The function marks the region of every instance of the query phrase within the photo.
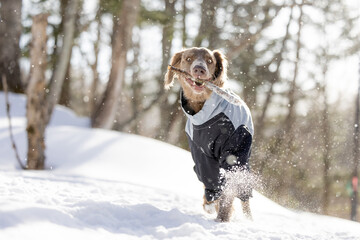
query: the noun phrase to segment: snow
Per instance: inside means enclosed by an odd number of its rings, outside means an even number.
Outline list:
[[[235,215],[230,223],[218,223],[214,221],[215,215],[207,215],[202,208],[202,187],[192,170],[193,165],[190,153],[162,142],[133,135],[98,129],[89,129],[89,119],[77,117],[73,112],[58,106],[46,134],[47,171],[23,171],[18,168],[10,142],[4,102],[4,94],[0,92],[0,239],[148,239],[317,239],[360,239],[360,224],[346,220],[306,213],[296,212],[282,207],[256,192],[251,202],[254,221],[248,221],[243,216],[239,201],[235,202]],[[25,106],[25,96],[10,94],[11,110],[15,139],[22,159],[26,157]]]

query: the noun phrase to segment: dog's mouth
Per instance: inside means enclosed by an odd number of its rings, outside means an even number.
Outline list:
[[[194,90],[199,91],[200,91],[204,90],[205,86],[205,82],[209,80],[210,79],[198,79],[190,78],[186,78],[186,82],[188,82],[188,83]]]

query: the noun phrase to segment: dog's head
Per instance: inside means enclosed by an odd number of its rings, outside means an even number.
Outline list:
[[[224,55],[218,50],[212,51],[206,48],[189,48],[176,53],[171,59],[171,65],[187,72],[195,79],[210,81],[219,87],[223,87],[224,84],[227,78],[227,61]],[[206,101],[211,96],[211,90],[207,89],[204,85],[198,82],[195,82],[188,78],[181,76],[176,76],[180,82],[184,92],[185,97],[193,101],[200,102]],[[165,89],[169,89],[173,84],[175,73],[169,69],[165,76],[165,84],[164,82]]]

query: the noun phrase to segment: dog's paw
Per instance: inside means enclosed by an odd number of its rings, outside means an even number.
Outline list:
[[[218,223],[225,223],[230,221],[230,219],[223,219],[218,216],[214,221]]]
[[[209,214],[214,214],[216,211],[216,203],[214,202],[210,202],[212,203],[205,203],[203,206],[203,207],[206,213],[207,212]]]

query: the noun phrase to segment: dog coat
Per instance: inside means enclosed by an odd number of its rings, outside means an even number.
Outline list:
[[[249,170],[249,159],[251,152],[252,137],[254,132],[252,119],[250,111],[246,104],[235,94],[228,90],[226,91],[241,100],[238,104],[230,102],[213,92],[210,97],[204,104],[203,108],[197,113],[186,105],[188,101],[181,91],[181,105],[183,110],[187,117],[185,129],[194,164],[195,162],[194,170],[198,178],[205,186],[205,196],[208,201],[216,200],[219,196],[224,180],[220,173],[220,169],[227,171],[238,168],[242,169]]]

